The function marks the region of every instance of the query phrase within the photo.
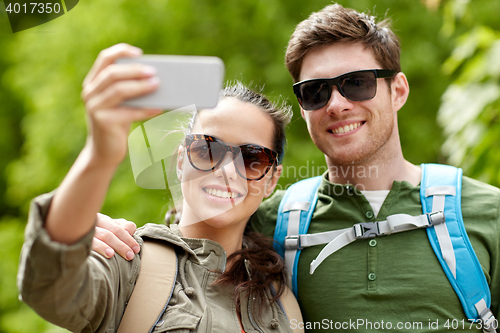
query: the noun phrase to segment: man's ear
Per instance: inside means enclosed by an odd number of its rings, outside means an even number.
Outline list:
[[[270,196],[274,191],[277,185],[279,179],[282,173],[283,168],[282,165],[278,165],[275,169],[269,182],[266,186],[265,189],[265,193],[264,193],[266,198]]]
[[[183,169],[184,157],[184,148],[181,144],[178,149],[177,159],[176,168],[177,177],[181,182],[182,180]]]
[[[394,78],[391,83],[391,94],[393,109],[394,111],[398,111],[405,104],[409,94],[409,85],[406,77],[404,73],[398,72]]]

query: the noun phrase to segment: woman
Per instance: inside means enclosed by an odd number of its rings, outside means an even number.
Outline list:
[[[234,332],[241,330],[245,332],[291,332],[290,325],[277,300],[284,288],[283,263],[273,251],[271,245],[259,236],[245,231],[247,221],[265,197],[272,194],[282,170],[280,163],[284,147],[284,127],[290,119],[289,108],[277,109],[264,97],[240,85],[225,89],[216,108],[199,112],[191,123],[185,142],[178,149],[177,169],[184,197],[182,216],[178,226],[147,225],[137,231],[136,240],[141,246],[144,237],[158,239],[175,245],[178,258],[178,276],[172,297],[155,331]],[[152,91],[159,86],[153,69],[139,64],[113,64],[117,58],[139,56],[141,51],[129,45],[121,44],[102,51],[85,80],[82,96],[86,104],[89,133],[85,147],[59,188],[55,192],[37,197],[32,204],[21,260],[18,281],[22,299],[49,321],[76,332],[116,332],[136,281],[140,265],[140,255],[129,262],[117,256],[109,260],[90,252],[95,218],[102,204],[115,170],[126,154],[129,129],[132,122],[146,119],[159,114],[162,110],[148,110],[120,107],[123,101]]]

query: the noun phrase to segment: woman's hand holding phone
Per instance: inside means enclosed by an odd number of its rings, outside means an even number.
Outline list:
[[[142,50],[126,44],[118,44],[102,51],[99,55],[84,81],[82,95],[86,108],[88,130],[87,143],[54,195],[44,226],[52,240],[66,244],[74,244],[94,228],[97,214],[100,210],[117,166],[126,157],[128,133],[132,122],[147,119],[162,112],[158,109],[149,109],[120,106],[124,100],[150,93],[157,89],[159,84],[153,68],[139,64],[115,64],[115,60],[122,57],[137,57],[142,54]]]
[[[118,58],[128,57],[130,58],[142,56],[142,50],[127,44],[118,44],[101,51],[83,83],[82,99],[84,100],[87,112],[88,138],[86,147],[89,151],[91,159],[99,164],[103,163],[116,166],[125,158],[127,150],[127,139],[131,124],[135,121],[145,120],[161,113],[162,109],[150,109],[130,107],[125,107],[121,105],[125,100],[148,94],[156,90],[160,84],[154,67],[141,64],[114,64]]]

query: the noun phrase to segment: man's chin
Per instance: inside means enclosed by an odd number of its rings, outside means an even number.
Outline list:
[[[335,166],[343,166],[360,165],[365,164],[365,162],[369,160],[369,154],[363,148],[351,146],[341,150],[335,150],[324,152],[328,165]]]

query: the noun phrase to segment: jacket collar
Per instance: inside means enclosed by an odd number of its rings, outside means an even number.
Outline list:
[[[187,238],[183,237],[179,229],[178,225],[174,224],[169,227],[164,225],[149,223],[138,229],[135,234],[143,239],[148,238],[165,241],[183,249],[191,255],[191,260],[211,271],[218,271],[222,272],[225,270],[226,262],[226,254],[222,246],[217,242],[207,239],[203,239]]]

